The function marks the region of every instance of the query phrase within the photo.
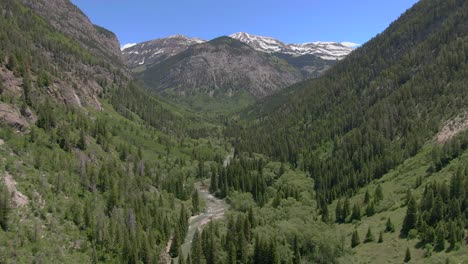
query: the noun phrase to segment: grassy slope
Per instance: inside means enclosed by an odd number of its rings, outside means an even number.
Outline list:
[[[424,248],[416,248],[418,239],[407,240],[399,238],[399,234],[406,211],[405,197],[408,189],[410,189],[418,201],[421,197],[425,184],[434,181],[442,182],[445,181],[448,183],[458,164],[466,164],[468,161],[468,151],[458,158],[452,161],[450,164],[440,171],[429,175],[427,171],[430,166],[430,154],[431,146],[428,144],[415,156],[407,160],[402,164],[379,179],[368,185],[369,191],[372,195],[379,182],[383,188],[384,198],[376,208],[376,214],[370,217],[363,216],[360,222],[350,223],[336,225],[337,234],[346,234],[345,245],[350,253],[341,258],[341,263],[374,263],[377,261],[384,263],[402,263],[405,255],[406,247],[410,247],[412,259],[410,263],[444,263],[448,257],[452,263],[468,263],[468,248],[465,244],[458,251],[448,252],[433,252],[432,256],[428,258],[425,257]],[[396,229],[395,233],[384,233],[383,239],[384,243],[377,243],[378,236],[380,231],[385,229],[385,224],[389,216]],[[351,234],[357,228],[361,240],[361,244],[352,250],[350,246]],[[359,201],[363,201],[366,188],[362,188],[355,196],[350,199],[351,205],[355,202]],[[367,243],[362,243],[366,235],[369,226],[371,227],[375,238],[375,242]],[[415,189],[415,181],[419,176],[423,176],[423,184]],[[336,202],[331,205],[330,211],[334,212]],[[363,211],[366,206],[362,206]]]

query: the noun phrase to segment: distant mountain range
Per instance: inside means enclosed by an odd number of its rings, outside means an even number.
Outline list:
[[[141,80],[145,82],[148,88],[163,95],[171,94],[177,97],[203,94],[208,96],[231,97],[241,94],[249,94],[252,98],[256,99],[271,95],[292,84],[308,79],[318,77],[338,61],[346,57],[357,44],[349,43],[325,42],[315,42],[299,44],[286,44],[278,40],[268,37],[257,36],[246,33],[236,33],[209,41],[198,38],[192,38],[182,35],[176,35],[135,44],[128,44],[123,47],[122,52],[125,62]]]
[[[353,49],[360,45],[349,42],[314,42],[298,44],[286,44],[274,38],[254,35],[243,32],[232,34],[228,36],[245,43],[259,51],[269,53],[276,53],[295,56],[314,55],[324,60],[340,60],[347,56]],[[180,34],[139,43],[125,44],[122,48],[122,52],[129,67],[137,67],[143,65],[151,64],[159,61],[163,58],[174,55],[186,49],[192,45],[199,44],[207,41],[206,40],[184,36]]]

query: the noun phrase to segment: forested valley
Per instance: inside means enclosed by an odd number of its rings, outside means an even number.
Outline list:
[[[91,24],[86,28],[89,40],[79,36],[80,26],[68,31],[58,28],[25,0],[3,0],[0,4],[0,263],[274,263],[375,263],[377,258],[388,263],[466,263],[468,259],[468,39],[468,2],[463,0],[421,0],[378,35],[331,68],[321,77],[299,83],[238,112],[219,115],[199,113],[165,100],[151,92],[102,44],[113,38],[113,33]],[[206,188],[210,199],[224,200],[230,208],[203,222],[195,231],[190,224],[198,215],[211,209],[200,195],[201,188]],[[67,0],[64,12],[81,17],[86,16]]]

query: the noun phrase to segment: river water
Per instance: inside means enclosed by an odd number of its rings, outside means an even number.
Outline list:
[[[198,191],[200,199],[205,201],[205,212],[195,216],[192,216],[189,220],[189,226],[188,231],[186,237],[182,246],[182,252],[185,258],[190,251],[191,245],[195,232],[198,228],[199,232],[201,232],[204,226],[212,220],[219,219],[223,217],[225,212],[228,208],[227,203],[223,200],[215,197],[209,193],[209,181],[205,181],[194,184]]]

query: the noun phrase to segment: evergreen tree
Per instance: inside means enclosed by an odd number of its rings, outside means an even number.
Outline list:
[[[360,244],[360,240],[359,235],[357,230],[355,230],[352,234],[351,243],[351,247],[353,248],[359,245]]]
[[[236,254],[236,248],[233,241],[231,240],[230,239],[228,243],[227,258],[227,264],[235,264],[237,263]]]
[[[392,222],[391,221],[390,216],[387,220],[386,225],[385,232],[394,232],[395,230],[395,228]]]
[[[78,141],[77,146],[79,149],[84,150],[86,149],[86,136],[83,128],[82,130],[81,128],[80,132],[80,136]]]
[[[364,243],[366,243],[373,242],[374,240],[374,236],[373,236],[371,228],[369,226],[367,233],[366,232],[366,237],[364,241]]]
[[[351,221],[354,220],[361,220],[361,211],[360,207],[357,203],[355,204],[354,204],[351,217]]]
[[[376,189],[375,191],[375,195],[374,195],[376,203],[377,202],[382,201],[384,197],[383,192],[382,186],[379,184]]]
[[[293,264],[300,264],[301,262],[301,256],[298,243],[297,236],[294,237],[293,248]]]
[[[373,201],[371,201],[366,208],[366,215],[369,217],[375,214],[375,206]]]
[[[348,198],[348,196],[345,200],[343,208],[343,214],[341,218],[343,221],[344,223],[349,215],[350,215],[351,211],[350,202]]]
[[[411,259],[411,253],[409,247],[407,247],[404,260],[405,263],[410,261]]]
[[[445,231],[443,226],[442,225],[438,225],[440,226],[437,229],[437,234],[436,241],[435,250],[439,251],[443,251],[445,248]]]
[[[211,176],[210,185],[209,189],[210,193],[215,193],[218,189],[217,176],[215,167],[212,168]]]
[[[172,258],[174,258],[178,256],[180,248],[181,241],[180,234],[178,228],[175,228],[175,230],[174,234],[172,238],[172,241],[169,253]]]
[[[0,180],[0,227],[5,231],[8,229],[9,215],[11,208],[10,194],[8,190],[4,184]]]
[[[341,199],[339,199],[336,206],[335,210],[335,214],[336,222],[338,223],[342,223],[345,221],[342,219],[343,215],[343,207]]]
[[[364,198],[364,203],[367,204],[369,203],[371,198],[370,195],[369,191],[367,188],[366,191]]]
[[[192,242],[191,253],[191,262],[194,264],[201,264],[202,262],[202,250],[200,236],[198,229],[195,232]]]
[[[198,215],[200,212],[200,206],[199,195],[198,190],[195,189],[192,194],[192,216],[194,215]]]
[[[381,230],[379,233],[378,243],[383,243],[383,233]]]
[[[415,229],[416,227],[418,217],[417,214],[417,207],[415,199],[411,196],[409,199],[409,201],[406,215],[404,219],[403,224],[401,231],[401,235],[404,237],[407,237],[408,233],[411,229]]]

